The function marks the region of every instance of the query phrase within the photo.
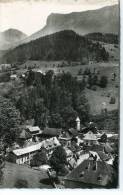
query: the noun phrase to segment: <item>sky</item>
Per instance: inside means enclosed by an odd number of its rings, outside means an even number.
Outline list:
[[[118,2],[118,0],[0,0],[0,31],[3,31],[12,28],[20,30],[28,35],[31,35],[45,26],[47,17],[52,13],[66,13],[83,11],[88,10],[97,9],[102,7],[111,5],[119,3]]]

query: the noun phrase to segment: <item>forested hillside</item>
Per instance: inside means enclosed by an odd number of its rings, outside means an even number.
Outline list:
[[[90,33],[88,34],[84,37],[88,37],[86,38],[93,40],[107,43],[112,44],[118,44],[119,41],[118,36],[118,35],[110,33],[103,34],[101,33]]]
[[[108,53],[102,45],[98,43],[94,43],[86,37],[80,36],[73,31],[63,31],[55,33],[56,34],[49,35],[33,41],[29,43],[21,45],[5,54],[3,58],[3,62],[11,63],[16,62],[22,62],[28,60],[58,60],[79,61],[83,62],[84,61],[88,62],[89,60],[104,61],[108,61],[109,54]]]

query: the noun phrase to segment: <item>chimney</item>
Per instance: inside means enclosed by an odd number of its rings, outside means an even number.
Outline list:
[[[80,131],[80,118],[78,116],[76,119],[76,127],[77,131]]]

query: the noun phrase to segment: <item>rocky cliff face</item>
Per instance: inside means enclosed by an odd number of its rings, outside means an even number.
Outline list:
[[[115,6],[110,6],[106,7],[96,10],[91,10],[83,12],[75,12],[68,14],[52,14],[48,16],[46,25],[44,28],[37,32],[33,34],[24,41],[28,42],[46,35],[54,33],[59,31],[66,30],[73,30],[77,33],[81,35],[82,35],[95,32],[108,33],[112,33],[117,34],[119,30],[119,9],[118,5],[113,5]]]

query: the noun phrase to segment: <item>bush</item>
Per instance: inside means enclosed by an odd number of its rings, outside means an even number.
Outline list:
[[[96,92],[97,88],[96,86],[92,86],[91,88],[94,92],[95,90]]]
[[[115,97],[111,97],[110,100],[109,104],[110,103],[111,104],[115,104],[116,100],[116,98]]]
[[[43,148],[35,154],[32,159],[30,163],[30,166],[33,166],[31,167],[36,166],[40,166],[46,164],[47,164],[48,161],[46,152],[45,148]]]
[[[6,161],[13,163],[15,163],[15,161],[13,157],[13,155],[14,154],[10,153],[6,156],[5,160],[6,158]]]
[[[26,180],[18,179],[15,183],[14,187],[17,188],[28,188],[28,182]]]
[[[114,45],[114,48],[118,48],[118,45]]]
[[[108,81],[107,76],[103,76],[100,78],[99,85],[101,88],[106,88],[108,83]]]

